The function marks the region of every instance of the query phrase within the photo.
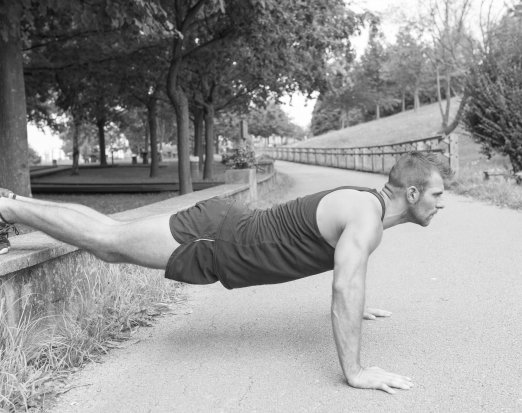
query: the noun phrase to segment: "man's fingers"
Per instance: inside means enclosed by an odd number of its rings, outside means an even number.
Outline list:
[[[377,318],[374,315],[369,313],[365,312],[363,316],[364,319],[367,320],[374,320]]]
[[[405,390],[409,390],[413,385],[414,384],[406,382],[398,381],[394,381],[391,385],[392,387],[401,389]]]
[[[367,308],[366,311],[366,313],[372,314],[373,316],[380,317],[388,317],[392,315],[392,313],[388,311],[380,309],[371,308]]]
[[[386,384],[383,383],[380,388],[382,390],[390,394],[394,394],[397,392],[394,390]]]
[[[397,391],[394,389],[408,390],[412,388],[413,384],[410,378],[408,377],[388,372],[378,367],[374,367],[362,368],[357,375],[353,377],[347,377],[349,385],[358,388],[368,388],[381,390],[393,395]]]

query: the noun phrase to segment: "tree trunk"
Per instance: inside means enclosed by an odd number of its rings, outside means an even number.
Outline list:
[[[401,95],[401,111],[404,112],[405,112],[406,108],[406,101],[405,103],[406,97],[405,90],[402,90]]]
[[[205,115],[203,109],[199,107],[195,109],[194,116],[194,138],[195,144],[194,151],[194,155],[198,157],[199,161],[199,171],[203,173],[204,167],[204,144],[203,139],[204,125],[204,121]]]
[[[440,85],[440,72],[438,66],[436,69],[436,76],[437,94],[437,98],[439,109],[442,119],[444,119],[444,112],[442,106],[442,99],[440,91],[441,86]]]
[[[380,119],[380,106],[378,102],[376,105],[376,120]]]
[[[448,125],[448,121],[450,106],[450,76],[446,68],[445,70],[446,87],[445,89],[446,107],[444,111],[442,104],[442,97],[440,91],[441,87],[440,82],[440,73],[438,67],[436,72],[437,78],[437,95],[440,113],[441,113],[442,121],[441,130],[447,129]]]
[[[0,34],[0,187],[8,188],[14,192],[24,196],[31,196],[28,148],[25,91],[21,47],[19,33],[19,14],[11,15],[12,19],[7,19],[8,14],[0,13],[0,27],[7,28],[7,36],[6,40]],[[17,9],[13,2],[13,7]]]
[[[468,91],[466,88],[460,102],[459,107],[455,116],[455,117],[451,123],[446,126],[447,127],[442,130],[443,133],[447,135],[451,133],[455,129],[456,129],[459,124],[460,120],[462,117],[469,95]]]
[[[73,156],[73,162],[71,175],[80,175],[79,168],[79,157],[80,153],[79,148],[79,138],[80,126],[80,122],[76,120],[77,118],[73,115],[73,133],[72,140],[73,152],[72,150]]]
[[[342,109],[341,110],[341,129],[343,129],[347,127],[347,119],[348,117],[347,112],[344,108]]]
[[[181,195],[193,192],[192,181],[190,171],[189,127],[189,109],[188,98],[182,89],[178,86],[177,79],[181,67],[183,52],[182,45],[183,39],[175,39],[173,45],[173,51],[167,79],[167,94],[176,111],[178,158],[178,172]]]
[[[446,107],[444,115],[443,124],[444,128],[448,127],[450,113],[451,99],[451,75],[447,69],[446,72],[446,93],[445,91],[446,98]]]
[[[100,157],[100,165],[103,166],[107,166],[106,152],[105,131],[104,131],[106,120],[104,117],[98,119],[96,125],[97,123],[99,141]]]
[[[158,103],[155,92],[150,98],[147,106],[150,144],[151,163],[149,176],[152,178],[157,177],[159,173],[158,144],[157,123],[157,107]]]
[[[203,180],[209,180],[213,179],[213,171],[214,149],[214,114],[215,112],[214,105],[211,103],[206,106],[205,112],[205,159]]]
[[[192,181],[190,171],[189,125],[189,104],[186,94],[179,88],[177,88],[174,93],[177,127],[178,170],[180,189],[180,193],[181,195],[193,192]]]
[[[417,86],[414,91],[414,111],[416,112],[420,107],[419,90],[419,89]]]

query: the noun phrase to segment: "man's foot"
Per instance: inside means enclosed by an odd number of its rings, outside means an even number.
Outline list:
[[[15,234],[18,234],[18,231],[14,225],[4,223],[4,222],[0,221],[0,255],[8,253],[11,245],[8,239],[8,234],[11,230],[15,232]]]

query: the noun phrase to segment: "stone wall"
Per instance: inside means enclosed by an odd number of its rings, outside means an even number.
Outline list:
[[[111,266],[120,264],[107,264],[86,252],[64,243],[55,240],[39,231],[11,238],[12,248],[8,254],[0,256],[0,300],[4,301],[9,322],[12,326],[19,320],[23,309],[31,308],[31,312],[43,314],[55,313],[64,307],[71,304],[77,294],[85,294],[90,290],[86,287],[92,272],[107,270]],[[118,219],[131,219],[163,213],[174,213],[192,206],[197,202],[216,197],[223,198],[233,198],[250,203],[251,188],[243,183],[234,185],[223,185],[166,200],[139,208],[111,215]],[[274,187],[276,175],[273,173],[257,178],[257,190],[259,197],[268,192]]]

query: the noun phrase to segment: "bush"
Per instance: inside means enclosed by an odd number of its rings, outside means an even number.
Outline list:
[[[469,98],[463,120],[466,129],[471,133],[474,140],[482,145],[482,152],[490,157],[493,151],[500,153],[509,157],[514,172],[522,171],[522,31],[521,27],[522,18],[515,16],[509,16],[504,19],[498,31],[491,34],[490,46],[482,55],[479,63],[471,68],[468,78],[467,87]]]
[[[222,155],[222,163],[226,165],[229,169],[248,169],[254,167],[256,161],[255,158],[255,153],[249,147],[244,146],[232,150],[231,153],[227,153]]]
[[[37,165],[41,163],[41,156],[37,155],[39,154],[32,148],[30,147],[28,148],[29,156],[29,160],[31,165]]]

